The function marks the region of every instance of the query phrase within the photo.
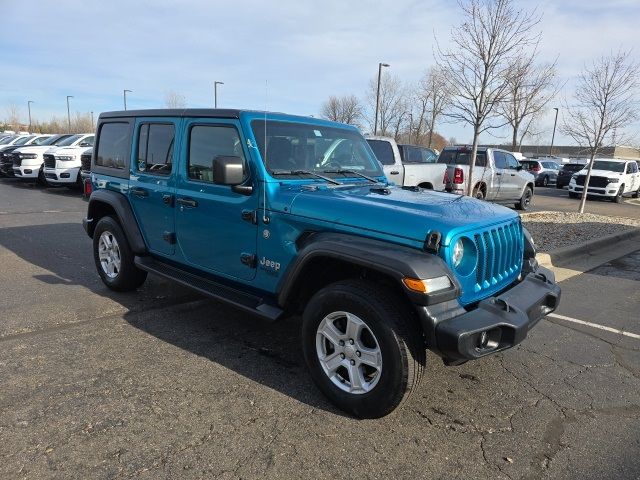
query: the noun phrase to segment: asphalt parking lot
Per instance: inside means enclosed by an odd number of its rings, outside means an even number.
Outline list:
[[[557,316],[540,323],[523,344],[513,350],[458,367],[446,367],[431,355],[420,392],[395,413],[381,420],[357,420],[342,415],[315,389],[303,364],[296,317],[271,326],[152,276],[136,294],[117,294],[106,289],[96,275],[89,240],[79,224],[87,206],[76,192],[38,188],[0,178],[0,478],[372,478],[619,479],[640,478],[640,345],[638,311],[640,303],[640,251],[563,282],[563,300]],[[573,319],[610,327],[614,332],[576,323]],[[538,189],[537,209],[554,194],[545,195]],[[608,208],[625,206],[599,202]]]

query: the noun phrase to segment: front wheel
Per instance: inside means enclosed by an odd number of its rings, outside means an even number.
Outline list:
[[[147,272],[139,269],[135,266],[134,257],[120,224],[112,216],[105,216],[100,219],[95,228],[93,238],[93,247],[94,259],[99,275],[106,286],[115,291],[131,291],[139,287],[146,280]]]
[[[578,194],[573,192],[569,192],[569,194],[568,192],[569,198],[574,199],[576,199],[580,196]]]
[[[520,200],[515,205],[516,209],[524,211],[530,210],[532,205],[533,193],[531,187],[526,187]]]
[[[613,200],[616,203],[622,203],[623,201],[624,185],[621,185],[621,186]]]
[[[355,416],[365,418],[378,418],[389,414],[417,388],[425,365],[425,348],[422,334],[410,309],[403,306],[402,301],[381,288],[362,280],[345,280],[327,286],[314,295],[306,307],[303,315],[302,338],[305,360],[316,385],[336,406]]]
[[[549,180],[548,176],[545,175],[542,180],[542,182],[541,182],[543,187],[548,187],[549,181]]]

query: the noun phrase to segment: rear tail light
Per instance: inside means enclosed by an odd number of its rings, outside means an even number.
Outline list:
[[[85,180],[84,185],[84,195],[85,197],[89,197],[91,195],[92,191],[92,184],[90,180]]]
[[[463,171],[461,168],[455,168],[454,170],[454,174],[453,183],[456,184],[462,184],[464,180],[464,176]]]
[[[531,171],[535,172],[539,172],[541,170],[540,166],[539,166],[536,165],[531,168]]]

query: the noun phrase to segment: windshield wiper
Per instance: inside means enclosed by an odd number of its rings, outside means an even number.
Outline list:
[[[377,180],[371,177],[365,175],[353,170],[345,169],[337,169],[333,170],[324,170],[323,173],[344,174],[355,175],[359,177],[363,178],[373,183],[382,183]]]
[[[314,172],[303,170],[275,170],[271,172],[273,176],[284,175],[296,175],[300,176],[305,175],[310,175],[336,185],[342,185],[342,183],[328,177],[318,174]]]

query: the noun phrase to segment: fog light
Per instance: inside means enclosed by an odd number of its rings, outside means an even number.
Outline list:
[[[61,173],[60,176],[60,178],[70,178],[70,174],[68,173]]]
[[[478,348],[482,349],[486,348],[488,343],[489,339],[488,335],[486,331],[482,331],[480,335],[478,341]]]
[[[25,169],[24,172],[24,174],[32,174],[32,170],[30,169]]]

